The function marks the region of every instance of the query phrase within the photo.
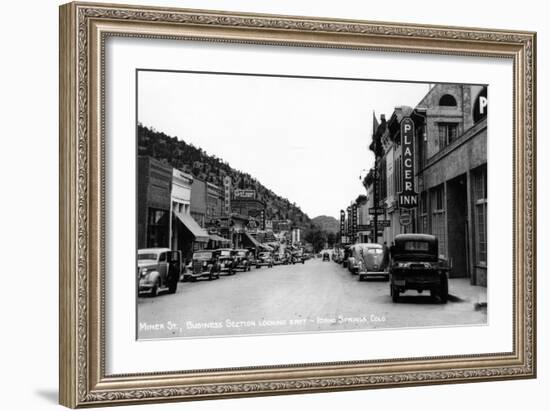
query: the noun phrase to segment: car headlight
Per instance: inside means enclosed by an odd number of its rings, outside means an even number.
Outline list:
[[[431,263],[426,262],[425,264],[424,262],[424,267],[427,269],[431,269],[432,267]]]
[[[144,269],[140,269],[139,274],[140,272],[140,277],[145,277],[147,275],[148,271],[145,267]]]

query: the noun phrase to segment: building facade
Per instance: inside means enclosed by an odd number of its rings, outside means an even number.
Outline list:
[[[206,227],[207,200],[206,184],[202,179],[194,178],[192,183],[191,192],[190,213],[194,220],[202,227]]]
[[[433,233],[440,238],[440,254],[445,256],[453,266],[452,275],[470,277],[474,284],[487,285],[487,97],[487,89],[482,86],[458,85],[436,85],[417,106],[418,118],[418,132],[417,141],[419,155],[417,159],[418,167],[417,175],[420,200],[417,220],[419,232]]]
[[[377,242],[386,241],[389,245],[397,234],[411,232],[429,233],[437,236],[439,241],[439,254],[452,264],[451,277],[469,277],[472,284],[487,285],[487,91],[485,87],[475,85],[439,84],[432,87],[416,107],[397,107],[388,121],[382,118],[373,131],[373,141],[370,148],[375,152],[377,178],[373,178],[374,170],[363,180],[368,193],[370,207],[380,206],[384,212],[377,218],[389,221],[389,226],[384,228]],[[399,208],[398,195],[404,190],[403,177],[403,157],[401,137],[401,123],[404,118],[411,118],[415,126],[414,180],[419,205],[410,211]],[[405,214],[409,214],[413,217],[408,222]]]
[[[209,236],[207,232],[201,228],[191,215],[191,211],[192,185],[194,180],[193,176],[173,168],[172,179],[171,204],[172,216],[170,230],[171,239],[170,248],[174,250],[180,250],[184,259],[189,260],[192,256],[192,252],[205,248],[209,240]]]
[[[137,207],[137,227],[138,249],[157,247],[169,247],[170,243],[170,230],[172,167],[160,161],[148,156],[138,156]]]
[[[218,186],[212,183],[206,183],[206,226],[210,226],[214,220],[219,218],[221,216],[225,215],[224,198],[224,188]]]
[[[238,214],[250,217],[257,218],[261,217],[261,211],[265,212],[265,203],[260,200],[252,198],[233,198],[231,201],[231,209],[233,213],[238,213]]]

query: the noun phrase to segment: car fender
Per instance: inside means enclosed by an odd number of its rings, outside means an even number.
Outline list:
[[[148,275],[149,280],[154,283],[155,282],[160,279],[160,272],[157,270],[155,270],[148,273]],[[163,286],[162,281],[160,281],[160,285]]]

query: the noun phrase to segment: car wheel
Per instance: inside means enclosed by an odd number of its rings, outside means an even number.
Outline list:
[[[154,297],[158,296],[159,281],[158,278],[155,282],[155,283],[151,289],[149,295],[150,297]]]
[[[392,300],[394,303],[398,302],[399,298],[399,291],[396,286],[391,286],[391,294]]]

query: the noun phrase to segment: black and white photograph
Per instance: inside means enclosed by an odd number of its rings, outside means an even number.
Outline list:
[[[136,70],[137,207],[136,211],[137,339],[183,338],[353,331],[487,324],[487,130],[488,86],[483,84],[456,84],[262,74],[177,71],[142,69]]]

